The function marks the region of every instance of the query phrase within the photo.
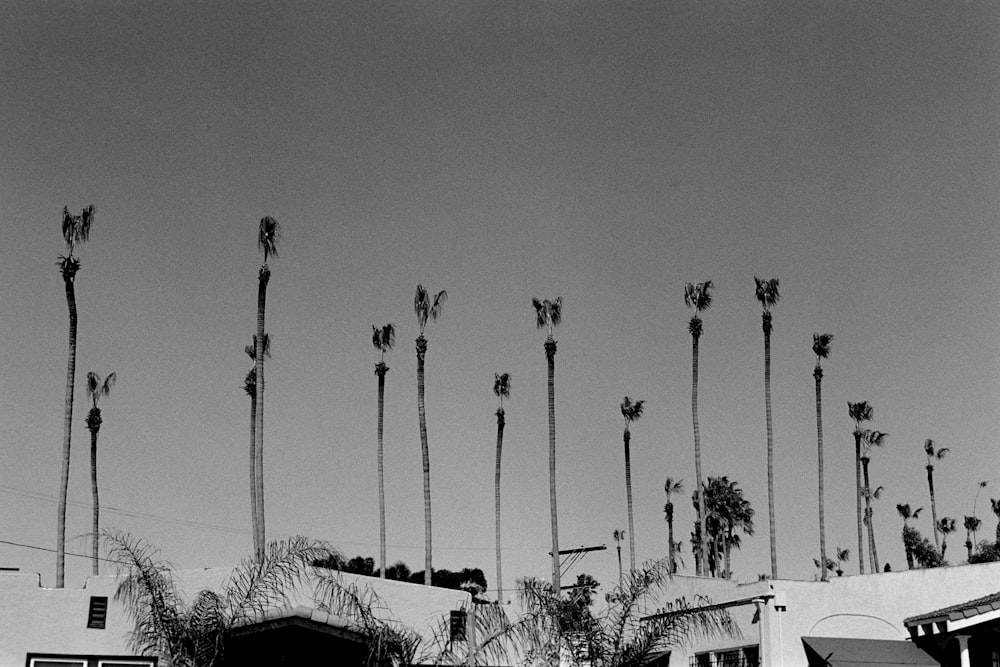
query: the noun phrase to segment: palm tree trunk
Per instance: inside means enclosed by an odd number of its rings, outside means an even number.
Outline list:
[[[498,601],[502,606],[503,602],[503,583],[501,571],[501,507],[500,503],[501,495],[501,462],[503,435],[505,424],[505,418],[503,409],[499,407],[496,413],[497,419],[497,433],[495,479],[495,521]]]
[[[938,532],[938,520],[936,510],[936,505],[933,481],[933,465],[929,464],[926,467],[930,498],[931,502],[931,506],[933,526],[933,534],[935,543],[935,547],[939,550],[941,549]],[[998,526],[998,540],[1000,540],[1000,526]]]
[[[762,313],[764,340],[765,366],[764,382],[765,388],[767,447],[768,496],[769,512],[771,579],[778,579],[776,541],[776,524],[774,504],[774,473],[771,393],[770,383],[771,371],[770,343],[771,323],[771,315],[767,312]]]
[[[424,395],[424,362],[427,346],[427,342],[422,334],[416,338],[418,398],[418,411],[421,445],[423,480],[424,512],[425,518],[425,557],[424,584],[428,586],[432,585],[432,531],[430,479],[429,452],[426,425]]]
[[[557,350],[556,341],[550,336],[546,341],[544,347],[547,359],[548,377],[548,416],[549,438],[550,507],[552,542],[552,581],[553,591],[558,597],[561,587],[561,571],[559,552],[557,510],[556,487],[556,440],[555,421],[554,358]]]
[[[97,472],[97,450],[98,436],[101,420],[99,409],[94,408],[88,416],[88,425],[91,435],[91,466],[92,508],[92,575],[99,576],[99,521],[100,511]]]
[[[863,541],[862,500],[861,471],[861,433],[857,430],[854,435],[855,439],[856,469],[856,508],[857,518],[858,554],[859,574],[865,574],[864,559],[865,561],[865,553]]]
[[[707,533],[704,503],[705,489],[702,477],[701,464],[700,434],[698,416],[698,364],[699,336],[693,333],[692,360],[692,412],[698,497],[697,509],[700,529],[700,551],[697,561],[697,574],[702,576],[707,570],[707,554],[706,539]]]
[[[626,425],[624,433],[625,476],[627,496],[628,528],[628,532],[630,552],[630,571],[635,571],[635,542],[634,538],[633,505],[630,466],[630,433]]]
[[[673,510],[672,503],[668,502],[667,504],[669,508],[667,516],[668,532],[668,550],[670,573],[675,574],[677,570],[675,555],[673,517]]]
[[[731,553],[733,530],[731,525],[727,525],[724,549],[724,563],[725,571],[724,576],[728,579],[732,579],[731,562]]]
[[[821,368],[818,363],[814,370],[816,401],[817,427],[818,455],[818,484],[820,547],[821,581],[827,581],[827,564],[825,534],[824,493],[824,468],[823,445],[822,414],[821,383],[823,375]]]
[[[69,315],[69,337],[66,387],[64,409],[64,430],[59,498],[57,513],[56,581],[56,588],[64,588],[65,562],[65,543],[67,500],[70,465],[71,441],[77,338],[77,312],[74,283],[75,271],[64,271],[64,283]]]
[[[256,370],[255,403],[255,475],[256,497],[257,531],[255,538],[255,552],[258,559],[263,559],[266,540],[264,502],[263,463],[264,431],[264,392],[265,388],[264,369],[264,344],[266,292],[270,274],[269,268],[265,262],[259,272],[258,304],[257,315],[257,331],[255,355]]]
[[[259,532],[257,508],[256,445],[256,389],[255,392],[251,397],[250,406],[251,435],[250,446],[250,492],[252,523],[252,532],[255,554],[258,550],[258,536]]]
[[[870,553],[873,573],[880,573],[880,568],[874,534],[873,521],[873,513],[871,505],[871,499],[869,473],[869,461],[868,457],[863,457],[862,460],[865,489],[865,515],[867,518],[867,525]]]
[[[618,559],[619,573],[619,588],[621,588],[623,580],[623,570],[621,552],[621,547],[620,542],[616,546]]]
[[[379,576],[384,579],[386,575],[386,529],[384,473],[383,437],[384,395],[385,375],[389,367],[383,362],[378,362],[375,372],[378,377],[377,453],[377,463],[380,533],[380,545]]]

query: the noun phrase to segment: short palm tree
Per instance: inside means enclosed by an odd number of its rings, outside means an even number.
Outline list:
[[[826,555],[825,528],[824,476],[823,436],[822,421],[822,405],[821,384],[823,376],[821,361],[829,356],[833,335],[828,333],[820,334],[814,332],[812,349],[816,357],[816,363],[813,374],[815,381],[817,425],[818,459],[818,483],[820,550],[820,562],[825,563],[829,560]],[[827,569],[821,569],[821,581],[827,581]]]
[[[630,555],[630,570],[634,570],[636,566],[635,557],[635,548],[631,478],[630,453],[630,424],[641,418],[644,412],[644,400],[633,401],[626,395],[620,406],[621,413],[625,420],[624,435],[625,476],[627,497],[628,526]]]
[[[501,491],[501,462],[503,438],[503,433],[505,425],[505,412],[503,406],[503,398],[509,398],[511,389],[511,375],[507,373],[495,373],[493,392],[499,398],[499,405],[496,411],[497,425],[496,459],[495,472],[495,519],[497,574],[498,600],[503,605],[503,583],[501,571],[501,511],[500,507]]]
[[[874,574],[881,570],[878,558],[873,525],[873,517],[871,505],[871,499],[878,496],[870,493],[869,465],[870,461],[870,454],[873,447],[883,447],[889,434],[872,430],[867,432],[862,445],[862,460],[865,495],[865,513],[868,533],[870,554]]]
[[[835,549],[837,561],[837,572],[838,576],[842,576],[843,572],[843,563],[848,562],[850,557],[850,552],[849,548],[844,548],[836,547]]]
[[[257,508],[257,476],[256,471],[257,467],[256,452],[256,384],[256,334],[253,334],[251,345],[245,346],[244,351],[255,364],[247,373],[244,380],[244,390],[250,399],[250,429],[251,433],[250,446],[250,506],[252,518],[252,526],[255,546],[259,530]],[[270,358],[270,336],[265,332],[263,346],[264,356]]]
[[[768,498],[770,541],[771,579],[778,579],[776,539],[776,524],[774,506],[774,483],[773,442],[771,396],[770,383],[771,375],[770,352],[770,340],[772,329],[772,320],[771,309],[779,300],[779,280],[775,278],[765,280],[755,277],[756,298],[762,307],[762,325],[764,337],[764,353],[765,367],[764,372],[767,449]]]
[[[62,233],[67,249],[67,255],[60,255],[57,262],[63,279],[69,316],[69,332],[68,355],[64,409],[62,460],[57,518],[56,576],[56,588],[64,587],[66,516],[70,464],[71,440],[77,342],[77,308],[75,296],[75,277],[81,266],[79,259],[73,256],[75,248],[89,239],[89,232],[95,213],[95,206],[91,205],[82,210],[81,214],[75,216],[70,213],[68,207],[64,207],[62,218]]]
[[[967,557],[971,562],[974,545],[974,536],[976,531],[981,524],[981,522],[976,516],[964,516],[964,527],[967,532],[966,546],[968,554]]]
[[[931,506],[932,520],[934,527],[934,533],[935,547],[942,551],[938,535],[940,525],[937,517],[936,508],[936,502],[933,481],[934,461],[943,459],[950,450],[947,448],[936,448],[934,441],[931,439],[926,439],[924,445],[924,449],[927,459],[926,468]]]
[[[670,573],[674,575],[677,571],[677,567],[675,549],[674,532],[674,506],[671,500],[671,496],[675,494],[679,494],[683,492],[683,480],[674,481],[671,477],[667,477],[664,486],[664,490],[667,496],[667,500],[664,506],[665,520],[668,525],[668,561],[670,564]]]
[[[909,504],[896,504],[897,511],[903,520],[903,541],[908,567],[908,569],[913,569],[914,565],[914,556],[906,538],[906,531],[908,527],[908,519],[917,519],[923,508],[918,508],[912,511]]]
[[[373,326],[372,344],[380,354],[380,361],[375,364],[375,373],[378,378],[377,429],[377,477],[379,505],[380,549],[379,572],[380,579],[386,577],[386,528],[385,505],[383,430],[385,376],[389,368],[384,361],[384,356],[386,352],[391,350],[395,343],[395,324],[389,323],[380,328]]]
[[[258,247],[263,255],[263,262],[258,273],[258,296],[255,349],[255,459],[256,513],[257,517],[255,541],[255,553],[259,558],[263,558],[266,544],[263,463],[264,431],[264,394],[265,384],[264,375],[265,313],[267,286],[270,278],[269,259],[278,257],[278,242],[280,238],[280,226],[277,220],[270,216],[265,216],[259,221],[258,234]]]
[[[93,404],[87,416],[86,423],[91,435],[91,479],[93,506],[92,515],[92,572],[95,577],[99,574],[99,564],[100,508],[97,477],[97,449],[98,435],[102,422],[101,410],[98,406],[99,399],[109,395],[116,381],[116,373],[111,373],[103,381],[98,374],[92,371],[87,374],[87,394]]]
[[[859,573],[864,575],[864,558],[862,506],[863,494],[861,467],[861,456],[862,442],[868,430],[862,428],[863,423],[871,420],[873,416],[873,410],[866,400],[855,403],[848,402],[849,417],[854,421],[855,425],[853,433],[855,442],[856,494],[856,505]]]
[[[619,587],[623,580],[623,570],[621,552],[621,541],[625,538],[626,532],[625,530],[615,529],[613,532],[613,540],[615,541],[616,545],[619,573]]]
[[[562,297],[558,297],[553,301],[533,298],[532,303],[536,313],[536,327],[547,329],[547,336],[544,347],[547,360],[548,378],[549,473],[550,483],[550,511],[552,542],[552,588],[558,595],[561,577],[559,557],[556,485],[556,452],[554,359],[557,349],[557,344],[553,337],[553,329],[560,324],[563,302]]]
[[[949,534],[953,533],[956,529],[956,523],[954,519],[950,517],[942,517],[937,524],[937,530],[942,534],[940,551],[942,560],[946,557],[945,556],[947,545],[946,541]]]
[[[430,293],[419,283],[415,291],[414,310],[418,320],[419,334],[416,340],[418,395],[418,412],[421,444],[423,480],[425,527],[425,557],[424,584],[428,586],[432,585],[432,534],[429,455],[427,436],[424,395],[424,362],[427,346],[424,330],[428,320],[436,320],[441,314],[448,295],[444,290],[437,293],[432,300]]]
[[[997,544],[1000,545],[1000,499],[991,498],[990,501],[991,505],[991,509],[996,516],[997,516],[998,522],[995,534]]]
[[[698,576],[707,572],[707,551],[704,542],[707,538],[705,510],[704,505],[704,482],[701,470],[701,459],[700,436],[698,417],[698,362],[699,340],[704,328],[699,312],[707,309],[712,303],[712,280],[696,284],[686,283],[684,291],[684,301],[687,306],[695,311],[689,322],[688,329],[692,337],[692,415],[694,438],[696,477],[696,488],[698,499],[697,509],[701,543],[696,562]]]

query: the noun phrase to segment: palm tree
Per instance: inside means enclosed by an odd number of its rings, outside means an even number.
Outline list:
[[[770,338],[772,330],[772,320],[771,309],[778,301],[780,297],[778,288],[779,282],[777,278],[765,280],[755,277],[756,291],[756,298],[762,306],[762,324],[764,337],[765,371],[764,375],[767,442],[768,495],[770,542],[771,574],[772,579],[778,579],[776,541],[776,525],[774,507],[774,479],[772,416],[770,382]]]
[[[981,522],[976,516],[964,516],[964,526],[967,532],[966,546],[968,554],[967,558],[971,561],[973,552],[975,532],[981,524]]]
[[[503,582],[501,572],[501,526],[500,521],[501,513],[500,508],[501,486],[501,462],[503,435],[505,424],[505,412],[503,408],[503,398],[509,398],[511,389],[511,375],[507,373],[495,373],[495,378],[493,390],[499,401],[499,405],[496,411],[497,423],[496,463],[495,476],[495,515],[497,574],[498,600],[503,605]]]
[[[942,536],[940,552],[942,560],[945,558],[946,548],[947,544],[946,543],[947,536],[956,530],[956,524],[954,519],[950,517],[942,517],[935,526]]]
[[[88,373],[86,391],[92,402],[92,407],[87,415],[86,423],[91,435],[91,480],[93,504],[92,517],[92,572],[94,576],[99,575],[99,543],[100,527],[99,523],[100,509],[97,476],[97,449],[98,435],[102,422],[101,410],[97,407],[100,398],[109,395],[116,381],[116,373],[112,372],[102,381],[98,374],[92,371]]]
[[[613,532],[613,539],[616,544],[619,572],[619,586],[621,586],[623,579],[623,572],[621,552],[621,542],[625,537],[626,531],[624,530],[615,529]]]
[[[878,496],[870,493],[869,466],[871,448],[884,446],[888,434],[878,431],[868,431],[862,445],[862,455],[861,459],[863,470],[866,510],[865,508],[866,523],[868,528],[869,546],[873,569],[873,573],[879,573],[880,568],[874,534],[871,500],[873,496],[877,498]]]
[[[665,482],[664,489],[667,496],[667,501],[664,506],[665,520],[668,525],[668,555],[670,566],[670,573],[674,575],[677,571],[677,566],[675,558],[674,523],[674,506],[671,500],[672,494],[678,494],[683,492],[683,480],[674,481],[671,477],[667,477]]]
[[[623,436],[624,442],[625,468],[625,476],[627,496],[628,527],[630,554],[630,570],[635,570],[635,550],[631,477],[630,454],[630,424],[641,418],[644,412],[644,400],[638,400],[634,402],[626,395],[620,406],[621,412],[625,420],[625,424]]]
[[[841,549],[840,547],[836,547],[835,549],[837,556],[837,572],[838,576],[842,576],[843,572],[843,563],[848,562],[850,555],[850,550],[846,548]]]
[[[424,584],[428,586],[432,585],[432,534],[431,511],[429,452],[427,437],[424,395],[424,362],[427,346],[424,330],[428,320],[435,320],[440,316],[448,293],[443,290],[437,293],[432,300],[430,295],[421,284],[417,284],[414,302],[414,308],[418,323],[419,334],[416,340],[418,396],[418,411],[421,445],[422,460],[425,526],[425,555]]]
[[[926,469],[931,503],[932,520],[934,528],[934,533],[935,547],[942,551],[938,536],[939,528],[939,524],[936,511],[936,502],[933,481],[934,461],[943,459],[946,454],[950,451],[949,448],[942,448],[936,449],[933,439],[926,439],[924,445],[924,450],[927,457]]]
[[[553,337],[553,329],[561,323],[561,315],[563,302],[561,296],[552,301],[533,298],[532,303],[536,313],[536,327],[547,329],[547,337],[544,345],[548,370],[548,406],[549,452],[550,503],[552,542],[552,588],[558,594],[561,576],[559,558],[556,483],[556,455],[554,359],[557,349],[557,344]]]
[[[258,274],[258,299],[255,348],[255,464],[256,508],[257,520],[255,540],[255,552],[258,558],[263,558],[266,544],[263,467],[264,425],[264,359],[266,291],[270,276],[268,261],[271,257],[278,258],[277,244],[281,234],[278,221],[270,216],[265,216],[259,221],[258,238],[258,247],[263,254],[263,261]]]
[[[862,442],[867,431],[861,427],[862,423],[869,421],[873,418],[873,410],[866,400],[856,403],[848,403],[849,415],[856,425],[853,432],[855,443],[856,492],[856,503],[858,546],[858,553],[859,573],[864,575],[864,555],[862,513],[862,506],[863,490],[861,482],[861,454]]]
[[[395,343],[395,325],[391,323],[385,325],[380,329],[373,325],[373,345],[380,353],[380,361],[375,364],[375,373],[378,378],[377,451],[377,476],[379,504],[380,534],[380,549],[379,572],[380,578],[386,578],[386,532],[383,433],[384,399],[385,375],[389,368],[384,361],[384,356],[387,351],[391,350]]]
[[[997,516],[998,522],[995,535],[997,544],[1000,545],[1000,500],[992,498],[990,500],[991,505],[991,509],[996,516]]]
[[[255,551],[259,530],[257,508],[256,419],[256,343],[257,335],[253,334],[251,345],[245,346],[244,351],[255,364],[247,373],[244,380],[244,390],[250,399],[250,420],[251,424],[250,457],[250,490],[252,523]],[[264,356],[271,358],[269,334],[264,333]]]
[[[699,340],[704,328],[699,313],[711,306],[712,299],[711,290],[713,286],[712,280],[696,284],[686,283],[684,293],[685,304],[695,312],[689,322],[688,330],[692,337],[692,414],[694,437],[696,476],[696,491],[698,491],[698,518],[701,544],[698,559],[696,563],[697,574],[702,575],[707,569],[707,551],[703,541],[707,539],[706,522],[703,499],[704,495],[704,483],[701,471],[700,435],[698,417],[698,358]]]
[[[726,475],[718,477],[709,477],[706,489],[706,504],[708,519],[707,523],[712,545],[712,556],[711,561],[717,568],[722,557],[722,577],[731,578],[731,551],[733,547],[740,549],[741,540],[734,530],[739,529],[748,536],[752,536],[754,531],[753,518],[755,512],[749,502],[745,499],[743,490],[738,487],[735,481],[730,481]]]
[[[873,508],[870,501],[880,499],[885,487],[880,486],[873,490],[867,484],[863,490],[866,508],[865,511],[864,524],[867,526],[869,538],[869,554],[872,566],[872,572],[877,574],[881,569],[877,556],[877,550],[875,546],[873,527]]]
[[[818,458],[818,482],[819,514],[820,548],[820,562],[825,564],[828,560],[826,555],[825,528],[824,479],[824,467],[823,444],[821,384],[823,373],[821,361],[829,356],[833,335],[828,333],[821,334],[813,333],[813,351],[816,356],[816,363],[813,374],[815,381],[817,426]],[[821,581],[827,581],[827,569],[821,569]]]
[[[56,589],[64,586],[66,516],[70,461],[73,405],[75,385],[75,375],[77,336],[77,309],[75,295],[75,277],[81,266],[79,259],[72,255],[76,246],[87,241],[95,212],[94,206],[90,205],[77,216],[71,215],[68,207],[64,207],[62,218],[62,234],[67,247],[67,254],[59,256],[57,264],[63,278],[69,316],[69,332],[68,355],[64,412],[62,460],[57,518]]]
[[[903,520],[903,538],[904,548],[908,565],[908,569],[913,569],[914,565],[914,556],[910,547],[909,543],[906,538],[906,531],[908,527],[908,521],[910,518],[917,519],[923,508],[918,508],[911,512],[911,508],[909,504],[896,504],[897,511]]]

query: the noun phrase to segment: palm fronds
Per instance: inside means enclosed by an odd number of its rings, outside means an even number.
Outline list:
[[[62,234],[68,250],[68,257],[72,257],[76,245],[86,242],[89,238],[89,233],[96,209],[91,205],[81,210],[81,214],[76,216],[70,214],[68,207],[64,207],[62,219]]]
[[[503,398],[509,398],[512,385],[512,378],[510,373],[495,373],[495,378],[493,390],[494,394],[501,399],[501,405]]]
[[[830,351],[830,347],[833,339],[833,335],[828,333],[814,333],[812,350],[817,357],[817,365],[820,359],[828,358]]]
[[[86,392],[88,397],[92,400],[93,406],[96,410],[99,399],[110,394],[116,382],[116,373],[112,372],[103,381],[96,372],[92,371],[87,373],[86,382]]]
[[[395,344],[396,336],[394,323],[389,323],[380,328],[372,325],[373,333],[372,339],[373,345],[381,354],[382,360],[384,360],[384,354],[392,349]]]
[[[772,307],[777,303],[780,297],[779,290],[779,282],[778,278],[766,279],[760,279],[755,276],[754,277],[756,287],[755,292],[756,299],[760,302],[764,312],[769,312]]]
[[[696,318],[701,311],[708,309],[712,302],[712,296],[711,291],[714,283],[710,280],[700,283],[686,283],[684,290],[684,300],[687,307],[694,309]]]
[[[627,424],[636,421],[642,417],[644,413],[644,400],[637,400],[634,402],[626,395],[620,406],[621,412]]]
[[[944,458],[950,450],[949,448],[936,448],[933,440],[929,438],[925,440],[924,449],[928,459],[928,465],[933,465],[933,460],[940,460]]]
[[[540,329],[543,328],[547,329],[548,338],[552,338],[553,328],[561,325],[561,314],[563,303],[561,296],[552,301],[533,298],[532,303],[536,311],[536,327]]]
[[[260,221],[258,235],[258,248],[264,253],[264,264],[267,264],[269,257],[278,258],[278,241],[281,237],[280,226],[277,220],[270,216],[264,216]]]
[[[244,350],[250,359],[256,361],[257,334],[252,334],[252,344],[245,346]],[[265,332],[263,338],[263,353],[265,358],[271,358],[271,340],[269,334]]]
[[[441,315],[444,303],[447,301],[448,296],[447,292],[443,290],[437,293],[432,300],[428,291],[421,284],[417,284],[414,302],[414,309],[417,317],[420,334],[422,336],[428,319],[435,320]]]

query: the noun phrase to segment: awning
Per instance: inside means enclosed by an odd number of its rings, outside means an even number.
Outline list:
[[[910,641],[900,640],[879,640],[848,638],[803,637],[802,640],[810,667],[940,667],[940,663]]]

